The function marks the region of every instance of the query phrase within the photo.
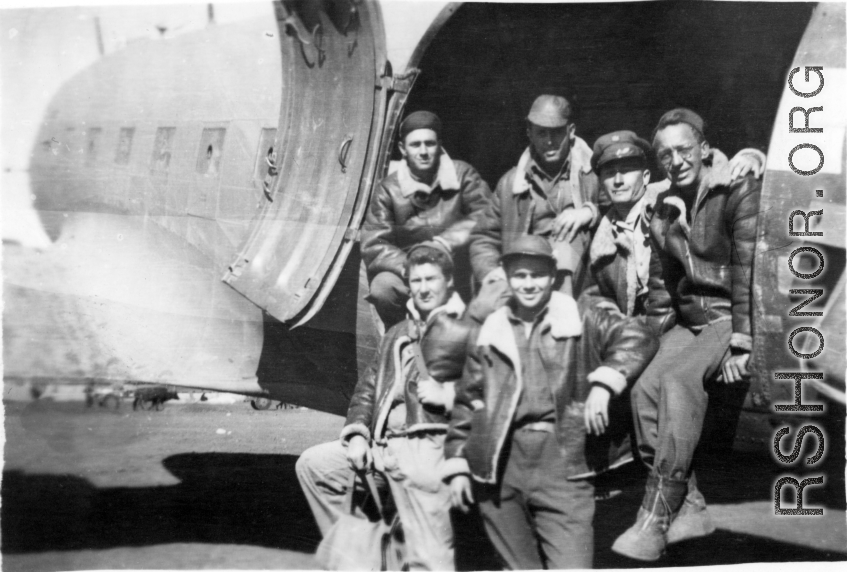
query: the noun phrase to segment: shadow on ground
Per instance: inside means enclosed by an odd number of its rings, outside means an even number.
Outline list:
[[[182,481],[179,485],[135,488],[98,488],[76,476],[29,475],[15,470],[4,473],[2,488],[2,550],[6,555],[61,550],[102,549],[176,543],[242,544],[312,553],[319,543],[319,533],[294,473],[295,455],[192,453],[171,456],[164,461],[165,468]],[[657,565],[707,565],[749,562],[841,560],[844,555],[753,536],[720,530],[712,536],[673,547]],[[615,537],[633,522],[640,498],[643,474],[634,464],[614,478],[610,486],[623,492],[597,504],[596,526],[596,567],[632,568],[644,565],[615,555],[609,549]],[[722,503],[764,500],[772,489],[771,471],[739,470],[739,462],[751,462],[746,457],[735,455],[710,462],[700,473],[701,487],[708,498]],[[492,569],[496,564],[478,522],[466,519],[456,524],[467,535],[459,550],[459,564],[462,569]],[[807,505],[844,510],[843,480],[808,499]],[[833,465],[828,474],[839,474]]]

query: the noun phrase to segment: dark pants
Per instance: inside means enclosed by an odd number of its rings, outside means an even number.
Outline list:
[[[492,486],[480,487],[479,507],[487,533],[507,569],[542,569],[591,568],[593,563],[593,530],[592,523],[595,507],[593,483],[585,480],[569,481],[564,477],[567,470],[554,433],[524,430],[516,430],[513,435],[500,490]]]
[[[694,453],[701,435],[708,402],[708,394],[703,386],[718,375],[723,362],[729,354],[729,342],[732,331],[731,320],[713,323],[696,333],[682,326],[675,326],[662,337],[659,351],[633,388],[631,396],[637,441],[640,454],[654,475],[676,480],[688,479]]]

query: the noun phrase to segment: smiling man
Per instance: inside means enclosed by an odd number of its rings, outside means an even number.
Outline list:
[[[323,535],[338,518],[353,472],[376,469],[387,483],[398,511],[406,540],[406,558],[411,570],[449,570],[454,568],[453,535],[450,517],[450,492],[441,479],[445,433],[455,394],[454,385],[461,373],[473,327],[462,319],[465,307],[453,287],[453,264],[450,256],[439,242],[427,242],[410,249],[405,263],[411,297],[407,305],[408,318],[389,329],[380,343],[378,359],[371,372],[360,380],[354,392],[340,440],[310,448],[301,455],[296,467],[301,484]]]
[[[661,334],[674,324],[674,316],[671,301],[663,282],[661,263],[650,244],[649,224],[655,193],[646,193],[651,177],[648,158],[651,152],[650,144],[631,131],[617,131],[601,136],[595,144],[591,164],[599,176],[601,188],[611,200],[611,206],[601,219],[590,245],[590,265],[594,284],[585,291],[584,296],[606,299],[614,302],[618,310],[628,316],[644,316],[656,333]]]
[[[468,357],[464,373],[458,386],[447,441],[443,476],[450,484],[453,505],[465,512],[476,499],[488,534],[506,569],[535,569],[590,568],[593,562],[594,486],[587,477],[608,467],[609,459],[602,436],[609,425],[609,404],[641,373],[658,348],[658,341],[647,325],[613,312],[578,305],[569,295],[554,291],[557,263],[549,240],[528,234],[510,243],[501,260],[511,295],[505,305],[488,316]]]
[[[467,254],[462,247],[467,244],[473,224],[471,216],[482,210],[490,200],[490,189],[474,168],[462,161],[451,159],[441,145],[442,123],[436,115],[426,110],[409,114],[400,126],[398,147],[402,157],[397,168],[376,186],[362,230],[361,247],[370,282],[369,300],[373,303],[386,328],[403,319],[409,293],[403,272],[408,250],[415,244],[433,239],[441,242],[455,257],[459,275],[462,279],[469,274]]]
[[[728,383],[740,382],[748,377],[748,362],[751,349],[751,280],[761,183],[752,172],[734,180],[731,166],[722,152],[711,147],[705,137],[705,122],[689,109],[673,109],[662,116],[654,133],[653,148],[668,179],[655,189],[656,195],[650,229],[652,247],[659,256],[664,281],[676,312],[677,324],[662,336],[660,351],[632,390],[632,402],[639,453],[651,471],[636,523],[615,541],[612,549],[631,558],[649,561],[659,559],[667,543],[709,534],[714,530],[704,499],[692,481],[692,460],[701,435],[708,401],[707,387],[718,379]]]

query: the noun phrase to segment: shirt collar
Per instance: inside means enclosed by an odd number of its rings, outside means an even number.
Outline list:
[[[637,227],[638,223],[643,211],[645,203],[646,191],[645,194],[633,205],[625,219],[620,219],[618,213],[611,208],[611,220],[617,227],[634,232]]]

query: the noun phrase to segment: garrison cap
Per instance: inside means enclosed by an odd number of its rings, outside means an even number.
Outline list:
[[[543,237],[535,235],[525,235],[520,237],[509,245],[503,253],[499,261],[505,265],[510,260],[522,256],[530,256],[545,259],[554,267],[556,266],[556,259],[549,241]]]
[[[400,125],[400,135],[401,141],[405,141],[406,136],[413,131],[420,129],[431,129],[441,138],[442,126],[441,120],[434,113],[427,111],[417,111],[408,115]]]
[[[705,122],[700,115],[689,109],[685,108],[676,108],[667,112],[662,116],[653,132],[653,138],[655,138],[656,133],[667,126],[681,123],[685,123],[689,125],[698,132],[701,136],[705,137]]]
[[[633,131],[623,130],[609,133],[602,136],[595,142],[591,159],[591,167],[596,173],[605,164],[615,160],[635,158],[641,160],[646,163],[651,151],[651,146],[647,141],[639,137]]]
[[[563,97],[555,95],[540,95],[535,100],[526,119],[531,123],[541,127],[552,128],[556,128],[564,126],[568,124],[571,110],[569,102]]]

